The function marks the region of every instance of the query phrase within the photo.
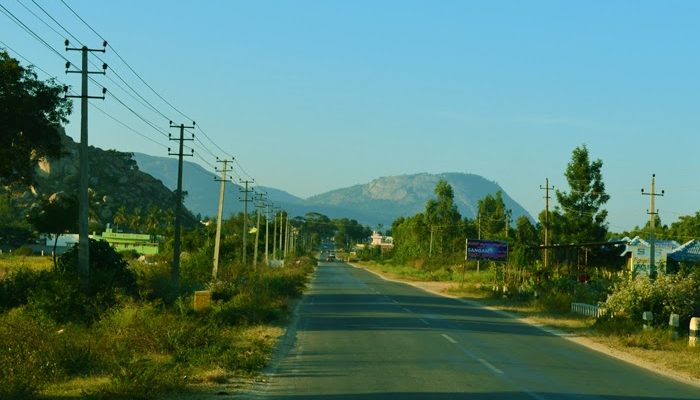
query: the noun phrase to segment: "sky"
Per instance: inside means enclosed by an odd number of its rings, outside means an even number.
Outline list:
[[[212,170],[216,158],[236,157],[236,176],[305,197],[387,176],[417,173],[461,172],[478,174],[497,183],[535,217],[544,207],[545,178],[558,190],[569,190],[563,174],[574,147],[586,145],[592,158],[603,160],[602,174],[610,199],[606,206],[610,230],[618,232],[646,223],[649,200],[639,189],[650,190],[651,175],[656,173],[656,188],[666,193],[655,202],[665,225],[700,210],[699,152],[700,54],[698,50],[700,2],[694,1],[365,1],[295,1],[64,0],[100,37],[78,19],[61,0],[0,0],[0,4],[59,52],[52,52],[0,11],[0,47],[7,46],[64,83],[79,89],[79,74],[65,74],[63,56],[79,66],[79,52],[64,52],[65,29],[90,48],[101,48],[101,36],[111,43],[106,53],[95,55],[110,64],[106,76],[93,75],[94,80],[109,89],[106,100],[94,100],[90,113],[90,145],[166,157],[169,143],[169,119],[178,124],[197,121],[194,161]],[[80,116],[77,102],[67,133],[78,141]],[[158,95],[147,88],[117,56],[118,53]],[[99,94],[100,87],[91,82],[91,94]],[[126,83],[144,98],[133,96]]]

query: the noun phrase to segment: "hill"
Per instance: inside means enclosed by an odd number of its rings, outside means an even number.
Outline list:
[[[507,207],[513,210],[513,220],[524,214],[532,220],[531,216],[496,183],[474,174],[456,173],[430,174],[421,173],[417,174],[378,178],[366,184],[343,188],[303,199],[281,190],[268,187],[256,188],[268,193],[268,198],[294,216],[302,216],[309,212],[318,212],[333,218],[350,218],[373,227],[381,224],[387,227],[399,216],[409,216],[424,210],[427,200],[434,197],[434,187],[440,179],[445,179],[452,185],[455,195],[455,201],[462,215],[471,218],[475,218],[478,201],[488,194],[494,194],[499,190],[503,192],[503,197]],[[216,214],[218,205],[219,183],[214,181],[214,174],[193,162],[185,161],[183,168],[183,188],[188,193],[184,204],[195,213],[205,216],[212,216]],[[146,172],[161,180],[167,187],[174,188],[176,184],[177,160],[173,158],[157,157],[134,152],[134,158],[142,171]],[[242,206],[239,200],[239,185],[228,185],[224,205],[224,216],[242,211]]]

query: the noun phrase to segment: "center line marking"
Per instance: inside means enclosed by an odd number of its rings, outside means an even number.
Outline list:
[[[424,319],[419,319],[422,323],[426,325],[430,325],[429,322]]]
[[[446,334],[442,334],[440,335],[448,341],[454,344],[458,343],[452,338]]]
[[[405,312],[412,313],[412,311],[410,309],[403,307],[402,308]]]
[[[478,363],[479,362],[494,372],[498,374],[503,374],[503,371],[492,365],[492,364],[485,360],[481,358],[477,358]]]

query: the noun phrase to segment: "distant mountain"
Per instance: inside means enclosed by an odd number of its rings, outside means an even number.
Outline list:
[[[319,212],[331,218],[350,218],[372,227],[381,224],[387,227],[399,216],[411,216],[424,210],[427,200],[435,197],[434,189],[439,179],[445,179],[453,188],[455,195],[455,201],[462,216],[475,218],[478,201],[488,194],[493,195],[500,190],[507,207],[513,210],[513,220],[522,215],[532,218],[525,209],[514,200],[496,183],[474,174],[456,173],[430,174],[422,173],[418,174],[378,178],[367,184],[353,186],[332,191],[303,199],[281,190],[268,187],[256,187],[260,190],[267,192],[269,199],[287,211],[293,216],[302,216],[309,212]],[[195,163],[185,161],[183,168],[183,188],[188,194],[185,199],[185,205],[196,214],[204,216],[212,216],[216,215],[218,205],[219,183],[214,181],[214,174]],[[173,158],[157,157],[134,152],[134,157],[140,169],[160,180],[173,190],[176,186],[177,168],[177,160]],[[224,216],[242,211],[242,205],[239,199],[239,185],[228,185],[224,205]]]
[[[198,164],[188,161],[183,161],[183,189],[186,193],[185,206],[196,214],[203,216],[215,216],[218,211],[218,201],[221,182],[215,181],[216,175],[212,172],[205,169]],[[174,190],[177,185],[177,179],[178,159],[152,156],[141,153],[133,153],[133,157],[141,170],[162,181],[165,185]],[[239,199],[241,186],[228,182],[225,193],[223,215],[226,216],[243,211],[243,204]],[[270,199],[287,210],[292,210],[294,205],[304,202],[304,200],[281,190],[259,186],[255,189],[267,192]],[[249,203],[251,211],[253,206]]]
[[[388,227],[398,216],[411,216],[419,212],[424,211],[426,202],[430,199],[435,197],[434,190],[437,183],[440,179],[445,179],[453,188],[456,204],[463,217],[475,218],[477,212],[478,201],[488,194],[494,195],[498,191],[502,191],[504,201],[507,208],[512,209],[514,220],[523,215],[533,220],[528,212],[507,194],[497,183],[488,180],[478,175],[461,173],[452,173],[432,174],[422,173],[418,174],[384,177],[376,179],[367,184],[354,186],[329,192],[311,197],[306,202],[308,206],[315,206],[336,207],[340,209],[351,210],[357,215],[369,216],[374,223],[381,223]]]

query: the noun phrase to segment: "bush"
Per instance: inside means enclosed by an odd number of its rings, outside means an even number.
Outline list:
[[[78,247],[76,246],[60,257],[57,270],[52,272],[47,279],[39,282],[29,299],[29,303],[31,307],[44,313],[57,322],[80,322],[89,324],[97,320],[104,311],[118,304],[120,298],[126,295],[134,296],[137,291],[136,278],[120,255],[106,242],[90,240],[90,265],[89,286],[85,287],[78,269]]]
[[[58,343],[57,327],[47,321],[42,321],[26,314],[21,308],[0,316],[0,399],[25,399],[34,397],[39,390],[47,384],[61,375],[55,351]]]
[[[605,304],[606,310],[617,318],[624,318],[641,323],[642,313],[646,311],[652,311],[654,316],[653,325],[666,327],[671,313],[679,314],[681,322],[681,327],[687,326],[688,322],[697,306],[700,305],[700,280],[695,273],[687,274],[679,274],[670,275],[660,275],[653,281],[647,277],[628,278],[615,285]]]
[[[187,383],[187,375],[179,365],[141,357],[129,360],[119,365],[111,375],[110,382],[91,395],[99,399],[141,399],[146,400],[155,398],[165,394],[183,390]]]
[[[35,271],[25,268],[21,268],[4,279],[0,280],[0,311],[9,309],[27,304],[29,298],[32,291],[36,289],[39,284],[49,279],[50,273],[46,271]]]
[[[26,246],[21,246],[13,251],[12,254],[16,256],[30,256],[34,254],[34,251],[30,248]]]

